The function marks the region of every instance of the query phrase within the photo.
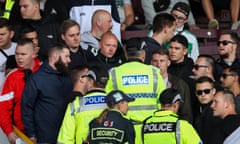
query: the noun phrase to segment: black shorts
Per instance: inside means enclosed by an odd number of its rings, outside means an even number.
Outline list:
[[[215,11],[217,10],[226,9],[230,9],[230,4],[231,0],[211,0],[212,2],[213,7]]]

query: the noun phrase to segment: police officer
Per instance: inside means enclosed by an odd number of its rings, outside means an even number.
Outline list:
[[[106,98],[106,102],[109,108],[110,109],[105,109],[100,115],[99,117],[95,119],[90,123],[89,142],[91,144],[98,144],[102,143],[107,144],[105,143],[112,144],[124,144],[122,143],[134,144],[135,134],[132,122],[129,120],[123,117],[123,115],[126,115],[128,110],[128,102],[134,101],[134,98],[129,97],[121,91],[117,90],[114,90],[108,94]]]
[[[94,118],[98,116],[107,106],[105,102],[106,96],[104,89],[107,79],[108,74],[97,66],[89,68],[77,68],[71,71],[71,75],[72,81],[74,84],[73,96],[67,108],[58,137],[58,143],[65,144],[82,144],[86,139],[88,135],[89,128],[88,126],[90,121]]]
[[[165,88],[165,84],[160,73],[159,69],[151,65],[147,65],[143,63],[145,58],[145,52],[143,39],[139,38],[132,38],[126,42],[126,47],[128,62],[121,65],[110,70],[109,75],[109,79],[105,88],[106,92],[113,90],[121,90],[125,92],[129,97],[136,98],[136,100],[129,104],[129,111],[127,117],[133,121],[135,125],[136,137],[136,143],[141,144],[141,122],[155,111],[159,105],[158,104],[158,97]]]
[[[178,117],[177,113],[180,106],[181,97],[179,92],[175,89],[171,88],[168,88],[161,93],[159,100],[161,104],[161,110],[156,111],[153,115],[144,120],[144,123],[142,129],[143,143],[146,144],[152,144],[157,142],[159,143],[178,144],[202,144],[202,142],[199,137],[197,133],[190,123],[189,123],[185,120],[180,120]]]

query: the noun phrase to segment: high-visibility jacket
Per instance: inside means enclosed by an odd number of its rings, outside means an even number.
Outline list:
[[[152,144],[157,142],[159,143],[163,143],[167,142],[169,144],[202,144],[202,142],[200,138],[195,130],[192,126],[191,124],[184,120],[180,120],[178,119],[178,115],[173,112],[168,110],[163,111],[159,110],[161,111],[156,111],[153,115],[145,119],[144,123],[142,127],[142,135],[143,143],[146,144]]]
[[[161,75],[159,69],[150,65],[147,65],[141,62],[136,61],[132,61],[121,65],[110,70],[109,73],[109,79],[105,89],[107,93],[113,90],[121,90],[126,93],[130,97],[136,98],[134,102],[129,103],[129,110],[126,117],[134,122],[134,126],[136,134],[136,138],[135,143],[141,144],[141,122],[146,118],[153,114],[153,112],[157,110],[160,106],[158,101],[160,94],[166,87]]]
[[[105,97],[106,95],[104,91],[96,90],[89,92],[84,96],[82,97],[77,96],[74,101],[68,104],[62,124],[58,136],[58,140],[57,140],[59,144],[82,144],[83,141],[87,139],[89,127],[89,123],[92,119],[96,117],[101,113],[103,109],[107,108],[105,101]]]
[[[9,19],[11,11],[12,8],[14,3],[15,3],[15,0],[6,0],[5,5],[5,9],[2,17],[7,18],[5,19]]]
[[[157,108],[159,104],[158,103],[158,99],[160,95],[160,94],[165,88],[165,84],[160,73],[159,69],[150,65],[147,65],[140,62],[134,61],[133,62],[129,62],[121,65],[110,70],[109,76],[109,80],[108,81],[105,89],[107,93],[113,90],[121,90],[126,93],[129,97],[135,98],[135,101],[129,103],[129,110],[127,116],[129,118],[134,121],[138,122],[142,122],[145,118],[151,115]]]

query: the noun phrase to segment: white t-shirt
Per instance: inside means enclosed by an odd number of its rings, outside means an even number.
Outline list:
[[[131,1],[129,0],[115,0],[118,11],[118,12],[120,19],[120,23],[123,23],[124,22],[126,17],[125,18],[124,4],[128,4],[131,5]]]
[[[2,89],[2,88],[5,78],[5,71],[7,59],[5,55],[1,52],[0,53],[0,94]],[[11,45],[11,47],[7,49],[3,49],[3,50],[8,56],[13,55],[15,55],[16,45],[16,43],[12,42]]]

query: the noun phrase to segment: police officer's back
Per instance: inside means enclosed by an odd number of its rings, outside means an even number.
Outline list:
[[[158,142],[158,143],[177,144],[201,144],[202,142],[199,137],[197,133],[190,123],[189,123],[185,120],[181,120],[179,119],[177,114],[176,114],[180,106],[181,97],[179,92],[175,89],[171,88],[167,88],[169,89],[164,90],[160,96],[159,100],[162,106],[161,110],[156,111],[153,115],[145,119],[142,129],[142,135],[143,143],[146,144],[152,144]]]
[[[136,99],[135,101],[129,104],[129,111],[127,117],[136,122],[141,122],[147,117],[153,113],[157,108],[157,99],[161,92],[165,89],[165,85],[159,70],[153,66],[144,64],[143,62],[145,58],[145,52],[144,47],[143,40],[139,38],[132,38],[126,42],[126,46],[127,56],[128,62],[121,65],[110,70],[109,75],[109,79],[105,89],[107,93],[113,90],[121,90],[125,92],[129,96]]]
[[[127,56],[128,62],[121,65],[110,70],[109,75],[109,79],[105,89],[107,93],[112,90],[121,90],[125,92],[129,97],[136,98],[135,101],[129,104],[129,111],[127,117],[134,122],[134,126],[136,133],[136,143],[141,144],[141,125],[144,119],[152,114],[157,108],[159,106],[157,100],[161,92],[165,89],[165,85],[159,70],[155,67],[143,63],[145,58],[145,54],[144,43],[141,38],[132,38],[126,42],[126,46]]]
[[[89,128],[88,126],[91,120],[99,115],[107,106],[105,102],[106,96],[104,89],[105,85],[106,85],[107,73],[98,66],[90,67],[90,70],[84,66],[82,67],[74,68],[71,72],[71,78],[74,85],[73,96],[70,96],[69,101],[62,124],[61,128],[58,135],[58,143],[65,144],[82,144],[86,139],[88,135]]]

